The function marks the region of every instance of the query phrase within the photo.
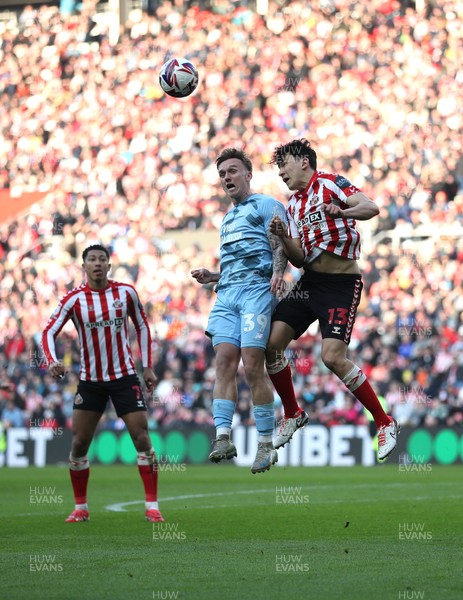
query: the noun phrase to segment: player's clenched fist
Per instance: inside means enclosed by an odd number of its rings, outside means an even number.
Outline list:
[[[66,370],[64,366],[61,362],[54,362],[56,363],[52,363],[49,367],[49,373],[53,378],[58,379],[62,379],[66,373]]]
[[[207,268],[201,268],[199,269],[195,269],[191,271],[191,275],[201,284],[207,284],[213,282],[218,282],[218,274],[210,272]]]
[[[339,217],[343,218],[345,217],[344,212],[345,211],[338,206],[338,205],[331,203],[323,206],[325,213],[333,218]]]
[[[288,237],[287,225],[283,222],[281,218],[275,215],[269,223],[269,232],[280,237]]]

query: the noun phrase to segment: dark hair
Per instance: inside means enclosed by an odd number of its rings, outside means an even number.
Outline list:
[[[220,154],[216,160],[216,165],[219,169],[220,164],[226,160],[235,158],[241,161],[244,165],[248,171],[252,172],[252,168],[253,169],[251,160],[244,150],[236,148],[225,148]]]
[[[95,244],[88,247],[83,251],[82,256],[82,260],[85,262],[87,256],[90,251],[95,250],[101,251],[105,253],[108,259],[109,262],[110,258],[110,254],[107,248],[100,244]]]
[[[314,171],[317,167],[317,155],[315,151],[311,146],[310,142],[304,138],[300,138],[292,141],[286,144],[276,147],[269,162],[278,166],[284,161],[286,155],[291,155],[296,159],[304,157],[308,157],[310,166]]]

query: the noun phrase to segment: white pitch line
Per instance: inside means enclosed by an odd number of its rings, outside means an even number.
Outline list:
[[[244,490],[239,491],[221,492],[202,494],[196,494],[159,498],[160,502],[180,500],[187,499],[216,497],[243,494],[255,494],[260,492],[267,493],[275,491],[275,487],[270,489]],[[144,503],[143,499],[113,504],[105,506],[105,509],[116,512],[125,512],[124,507]],[[298,486],[301,491],[306,490],[311,491],[319,489],[323,489],[332,487],[336,487],[336,484],[323,484],[319,485]],[[392,483],[387,485],[396,487],[399,486],[410,488],[415,482],[410,483]],[[350,488],[367,488],[372,486],[372,484],[352,484]],[[421,481],[416,483],[421,485]]]
[[[236,491],[199,494],[192,494],[160,498],[159,502],[169,502],[182,500],[221,497],[233,495],[254,495],[261,492],[266,493],[275,492],[275,487],[267,489],[240,490]],[[463,495],[455,495],[451,494],[440,498],[433,496],[414,496],[400,497],[397,501],[408,500],[429,500],[462,499]],[[126,512],[125,506],[144,504],[144,500],[135,500],[126,502],[111,504],[104,507],[107,510],[114,512]],[[301,491],[311,491],[337,487],[336,484],[321,484],[317,485],[299,486]],[[386,485],[389,487],[406,487],[409,489],[416,485],[422,485],[422,481],[416,481],[407,483],[393,482]],[[38,517],[42,516],[55,515],[57,512],[31,512],[15,515],[21,517],[34,516]],[[340,504],[345,502],[346,499],[332,500],[316,500],[309,503],[314,504]],[[372,486],[372,484],[352,484],[350,488],[367,488]],[[362,500],[349,500],[349,502],[356,503],[372,502],[370,498]],[[217,508],[220,506],[202,506],[199,508]],[[179,507],[175,510],[191,509],[191,507]],[[229,507],[238,506],[242,505],[227,505]],[[267,505],[266,502],[261,505]]]
[[[255,494],[259,492],[263,492],[266,493],[274,491],[273,487],[272,489],[245,490],[239,491],[222,492],[201,494],[195,494],[176,496],[168,497],[159,499],[159,502],[173,501],[178,500],[201,498],[205,498],[244,494]],[[126,506],[144,503],[144,500],[135,500],[137,501],[132,501],[112,504],[104,507],[105,509],[116,512],[125,512],[125,506]]]
[[[159,503],[187,499],[206,498],[219,497],[235,495],[254,494],[261,492],[273,492],[274,488],[270,489],[250,490],[224,492],[201,494],[196,494],[168,497],[159,499]],[[433,496],[415,496],[401,497],[396,501],[401,501],[405,500],[410,501],[414,500],[418,501],[446,499],[462,499],[463,495],[447,495],[439,499]],[[124,507],[139,504],[144,504],[143,500],[132,501],[113,504],[103,507],[107,510],[115,512],[127,512]],[[341,504],[345,503],[347,499],[327,500],[319,500],[310,502],[310,504]],[[366,499],[347,500],[349,503],[370,503],[372,498],[364,498]],[[219,505],[208,506],[193,507],[204,509],[207,508],[215,508],[226,507],[224,505],[218,506]],[[241,504],[237,505],[226,505],[228,508],[243,506]],[[267,503],[259,503],[252,506],[269,504]],[[179,507],[175,510],[182,510],[183,507]],[[190,510],[192,507],[184,507]],[[288,506],[294,503],[287,503]]]

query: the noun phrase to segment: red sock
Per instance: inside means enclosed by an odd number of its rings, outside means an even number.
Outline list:
[[[146,502],[157,502],[158,476],[158,464],[156,460],[153,465],[138,465],[138,469],[142,479],[145,491],[145,496]]]
[[[373,389],[366,379],[359,387],[352,392],[354,395],[373,416],[375,423],[378,428],[383,425],[389,426],[390,419],[383,409]]]
[[[282,401],[285,418],[293,418],[297,416],[301,410],[297,403],[293,386],[291,369],[288,363],[281,371],[271,374],[269,372],[269,376],[276,390]]]
[[[82,470],[74,470],[70,469],[70,473],[73,490],[76,504],[87,504],[87,486],[89,478],[89,473],[90,469],[87,468]]]

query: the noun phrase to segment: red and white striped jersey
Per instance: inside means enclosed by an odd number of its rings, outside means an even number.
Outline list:
[[[55,339],[67,321],[71,319],[77,330],[80,342],[80,354],[81,358],[80,379],[88,381],[109,381],[137,373],[130,347],[128,316],[132,320],[136,331],[141,352],[143,367],[151,367],[151,336],[146,315],[135,288],[131,285],[110,280],[108,286],[103,290],[94,290],[84,284],[70,291],[61,301],[51,316],[42,336],[42,345],[45,356],[49,363],[58,361],[55,350]]]
[[[305,190],[296,192],[290,197],[287,208],[287,212],[291,238],[301,238],[302,244],[306,257],[306,262],[311,262],[324,250],[335,254],[347,259],[358,259],[360,255],[360,235],[356,227],[356,219],[348,218],[333,218],[326,214],[321,206],[333,203],[346,210],[349,206],[345,200],[350,196],[361,191],[341,175],[322,172],[316,170]]]

